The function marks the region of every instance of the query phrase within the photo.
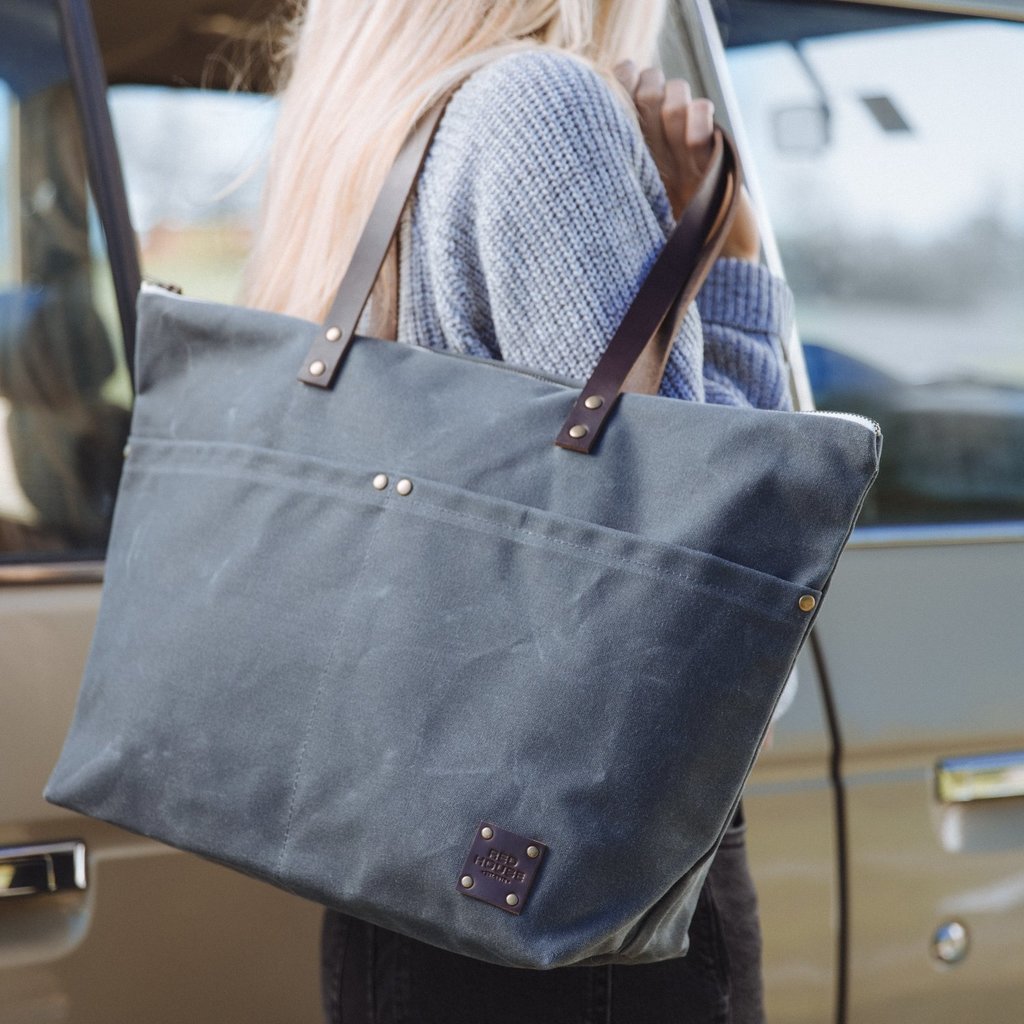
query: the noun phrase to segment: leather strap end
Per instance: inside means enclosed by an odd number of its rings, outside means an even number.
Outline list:
[[[333,385],[345,356],[355,335],[349,334],[347,339],[343,339],[338,328],[326,324],[321,330],[309,351],[298,376],[298,380],[306,384],[324,389],[330,389]]]
[[[415,126],[407,138],[381,188],[320,332],[307,355],[298,375],[298,380],[309,385],[324,388],[332,387],[397,231],[403,210],[408,202],[451,93],[441,96]]]
[[[556,446],[583,454],[590,454],[593,446],[601,435],[605,422],[614,410],[619,398],[619,392],[604,393],[593,387],[587,387],[582,390],[555,441]]]

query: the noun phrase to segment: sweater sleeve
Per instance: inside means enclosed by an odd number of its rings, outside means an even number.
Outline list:
[[[721,404],[744,405],[773,409],[790,409],[791,401],[785,371],[784,345],[792,329],[793,305],[791,292],[785,282],[762,266],[735,259],[718,259],[697,297],[704,337],[705,401]]]
[[[672,224],[668,201],[656,168],[634,122],[603,80],[590,68],[568,56],[548,51],[529,51],[501,59],[476,73],[451,101],[422,175],[413,224],[413,264],[405,307],[430,307],[434,314],[405,325],[418,342],[497,358],[557,375],[583,379],[590,374],[663,245]],[[769,380],[779,354],[776,339],[786,308],[784,286],[757,268],[719,261],[696,303],[709,317],[706,329],[696,307],[688,312],[673,346],[661,393],[681,398],[743,404],[768,404],[786,390],[780,365]],[[759,300],[741,293],[747,287],[759,287]]]

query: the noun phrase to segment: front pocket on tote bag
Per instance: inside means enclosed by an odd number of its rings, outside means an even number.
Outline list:
[[[796,605],[805,588],[681,545],[663,543],[411,475],[389,466],[365,467],[241,445],[134,437],[115,524],[120,537],[101,616],[116,624],[90,662],[89,707],[79,710],[83,730],[93,715],[118,737],[108,762],[93,753],[77,773],[103,815],[387,926],[428,936],[437,921],[452,920],[481,951],[504,929],[509,963],[526,962],[553,932],[584,949],[609,933],[608,906],[622,937],[705,855],[719,809],[694,779],[739,792],[745,767],[716,753],[740,741],[755,749],[757,724],[807,623]],[[481,819],[533,836],[552,847],[526,915],[517,920],[462,896],[454,887],[468,840]],[[131,636],[149,616],[165,617],[164,648],[149,649],[130,703],[107,697],[102,679],[133,656]],[[394,856],[365,858],[367,835],[393,847]],[[272,625],[255,645],[246,622],[256,615]],[[207,523],[203,534],[184,536],[182,523]],[[280,597],[302,591],[301,611]],[[637,785],[649,764],[658,766],[648,785]],[[615,851],[634,851],[626,873]]]
[[[796,605],[805,588],[688,548],[653,541],[376,466],[357,469],[338,470],[339,502],[374,502],[380,513],[360,576],[359,599],[346,611],[345,625],[309,710],[280,869],[302,893],[401,930],[423,931],[440,916],[480,916],[487,908],[461,898],[453,886],[474,826],[491,819],[551,843],[555,853],[543,869],[550,877],[588,863],[592,885],[584,886],[571,912],[600,922],[612,888],[625,921],[674,885],[688,866],[707,852],[688,845],[706,830],[693,827],[692,816],[706,813],[697,788],[693,806],[680,810],[680,793],[689,779],[715,777],[715,752],[752,725],[751,707],[763,706],[806,622]],[[273,471],[292,482],[307,462],[306,486],[325,487],[326,467],[305,458],[269,471],[265,452],[248,463],[271,488]],[[608,851],[635,842],[646,886],[634,884]],[[729,667],[750,644],[761,647],[761,671],[754,677]],[[539,883],[530,907],[539,922],[571,910],[544,905],[545,884]],[[369,834],[394,850],[393,857],[357,857]],[[649,788],[622,787],[650,762],[661,766]],[[492,932],[507,925],[484,914],[477,926]],[[567,738],[557,723],[578,720],[580,730]],[[522,942],[529,923],[523,918],[517,942]],[[360,900],[374,892],[373,907]]]

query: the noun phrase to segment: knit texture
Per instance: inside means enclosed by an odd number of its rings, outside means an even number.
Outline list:
[[[502,58],[474,74],[451,100],[428,154],[402,235],[398,335],[399,341],[507,361],[544,372],[582,380],[589,376],[674,225],[661,177],[634,121],[598,73],[565,54],[537,49]],[[786,284],[761,267],[738,260],[719,259],[679,329],[662,385],[661,394],[692,400],[773,408],[790,407],[780,341],[790,330],[792,299]]]

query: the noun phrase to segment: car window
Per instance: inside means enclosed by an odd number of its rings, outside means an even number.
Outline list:
[[[55,6],[42,3],[0,3],[0,562],[99,557],[105,546],[127,430],[130,384],[122,357],[123,340],[108,259],[89,193],[80,122],[64,56]]]
[[[123,85],[110,88],[108,96],[124,174],[132,220],[138,234],[144,276],[180,287],[188,296],[226,302],[237,302],[245,257],[250,248],[277,106],[275,99],[239,92]]]
[[[870,9],[871,29],[779,42],[771,33],[794,27],[828,6],[777,2],[757,44],[742,23],[731,27],[747,44],[727,50],[731,76],[788,279],[796,295],[798,320],[817,406],[859,412],[880,420],[885,436],[882,470],[861,522],[883,524],[981,522],[1024,518],[1024,176],[1024,94],[1020,89],[1024,26],[978,19],[912,21],[907,13]]]

